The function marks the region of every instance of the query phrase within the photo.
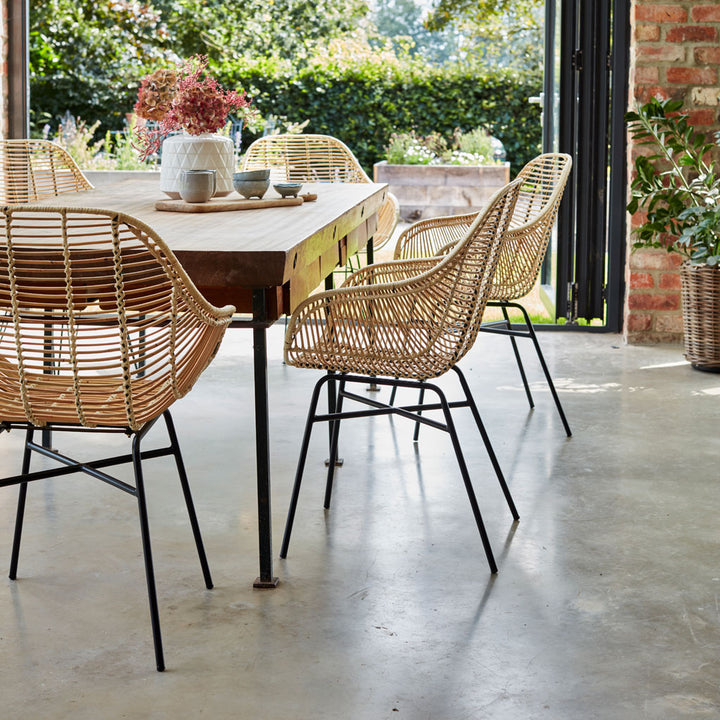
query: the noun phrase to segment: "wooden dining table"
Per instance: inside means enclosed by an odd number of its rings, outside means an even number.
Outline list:
[[[214,199],[199,212],[175,212],[156,209],[156,203],[167,199],[160,190],[157,178],[135,178],[99,185],[93,189],[75,193],[69,193],[39,201],[35,205],[115,210],[131,215],[153,228],[168,245],[198,288],[209,301],[216,305],[233,304],[239,313],[231,326],[253,330],[253,367],[254,379],[259,552],[259,574],[253,586],[263,588],[276,587],[278,580],[273,573],[267,365],[267,329],[283,315],[291,313],[296,306],[332,275],[334,269],[359,250],[367,248],[372,259],[372,237],[377,227],[377,213],[387,193],[387,185],[371,183],[322,183],[303,186],[302,192],[317,196],[315,200],[296,205],[213,212],[206,211],[221,199]],[[279,197],[271,188],[265,198]],[[235,193],[223,200],[241,200]]]

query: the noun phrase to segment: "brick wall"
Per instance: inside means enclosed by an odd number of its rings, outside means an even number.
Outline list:
[[[653,96],[683,99],[693,123],[705,131],[719,129],[720,81],[718,70],[720,63],[720,4],[716,2],[685,0],[634,0],[632,10],[631,70],[630,75],[630,104],[643,103]],[[681,342],[682,326],[680,305],[679,256],[661,251],[628,251],[624,332],[628,342],[640,343],[661,342]],[[629,147],[630,160],[634,162],[635,150]],[[631,226],[637,225],[637,218],[632,218]]]

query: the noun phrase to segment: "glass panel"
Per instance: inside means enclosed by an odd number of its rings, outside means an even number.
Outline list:
[[[545,55],[543,105],[543,152],[558,152],[559,146],[560,53],[560,15],[557,11],[556,0],[546,0],[545,11]],[[557,225],[556,223],[541,272],[540,297],[552,318],[555,318],[555,307],[556,289]]]

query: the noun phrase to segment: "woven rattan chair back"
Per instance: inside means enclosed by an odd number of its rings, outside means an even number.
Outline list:
[[[548,153],[539,156],[528,163],[517,176],[521,186],[519,195],[493,279],[487,305],[502,308],[504,320],[487,322],[481,330],[509,335],[530,406],[535,406],[515,339],[522,336],[531,338],[567,435],[571,436],[571,431],[544,358],[528,313],[518,301],[532,291],[538,277],[548,246],[562,197],[572,166],[571,156],[564,154]],[[395,250],[395,258],[438,256],[449,251],[476,216],[469,214],[420,221],[409,228],[399,237]],[[507,309],[510,305],[522,311],[526,331],[511,328]]]
[[[266,136],[258,139],[248,148],[243,161],[243,170],[270,168],[273,182],[325,182],[370,183],[370,179],[350,149],[339,140],[331,136],[311,134],[282,134]],[[381,248],[390,238],[399,218],[399,206],[395,197],[388,193],[378,215],[378,227],[373,239],[374,249]]]
[[[539,156],[529,162],[518,174],[522,184],[504,247],[493,281],[491,301],[510,301],[522,297],[532,290],[543,262],[563,193],[572,165],[571,157],[565,154],[547,153]],[[475,213],[462,215],[434,218],[415,223],[400,236],[393,256],[397,259],[438,256],[444,253],[459,240],[476,217]]]
[[[0,204],[29,203],[42,198],[55,196],[63,193],[89,189],[93,187],[85,177],[73,159],[60,145],[44,140],[1,140],[0,145]]]
[[[572,167],[572,159],[568,154],[548,153],[539,156],[528,163],[517,176],[523,181],[507,237],[493,281],[491,300],[508,302],[523,297],[533,289],[543,262],[566,184]]]
[[[339,140],[331,136],[310,134],[283,134],[266,136],[258,139],[248,149],[243,160],[243,170],[249,170],[263,168],[271,168],[271,179],[280,182],[370,182],[370,180],[349,148]]]
[[[460,242],[440,261],[403,261],[370,266],[352,276],[342,288],[313,296],[300,305],[289,321],[285,349],[285,361],[291,365],[380,376],[401,377],[420,380],[444,374],[462,358],[475,341],[508,225],[521,183],[515,181],[501,190],[484,213],[478,216]]]
[[[84,426],[119,426],[135,430],[159,415],[188,391],[215,354],[234,308],[215,308],[202,297],[162,240],[148,227],[133,218],[112,211],[22,206],[7,206],[0,208],[0,421],[29,422],[37,427],[50,423],[77,423]]]

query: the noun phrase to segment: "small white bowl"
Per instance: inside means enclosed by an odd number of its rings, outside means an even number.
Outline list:
[[[283,198],[288,197],[297,197],[298,194],[302,187],[302,183],[296,182],[289,182],[285,183],[277,183],[272,186]]]

